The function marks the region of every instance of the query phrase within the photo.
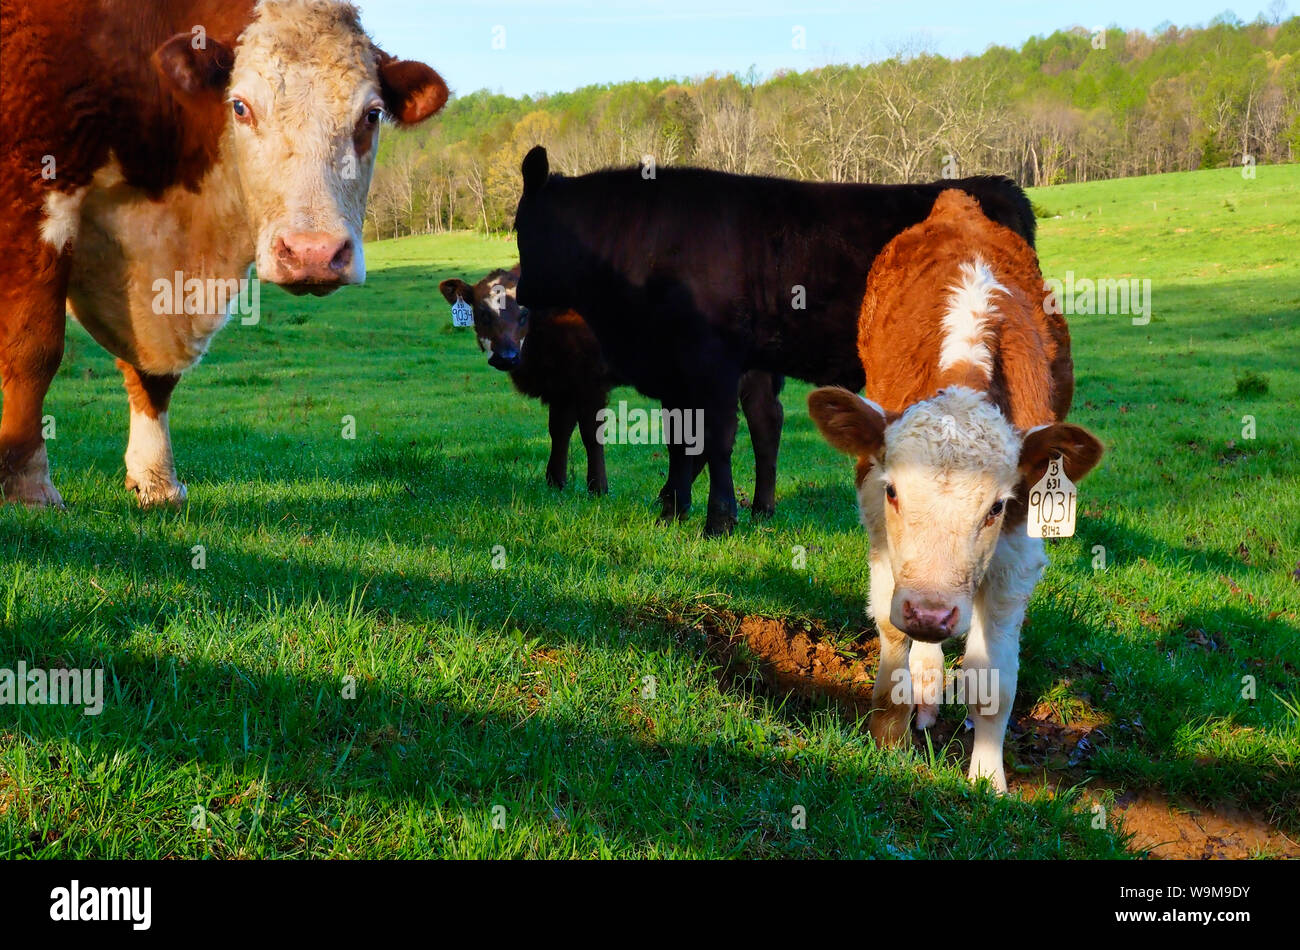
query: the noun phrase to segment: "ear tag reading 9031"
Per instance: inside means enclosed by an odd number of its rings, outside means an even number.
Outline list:
[[[1043,478],[1031,488],[1027,501],[1028,510],[1027,533],[1030,538],[1061,538],[1073,536],[1075,532],[1077,499],[1077,488],[1064,473],[1062,457],[1057,457],[1050,462]]]
[[[471,306],[462,299],[458,297],[452,307],[453,326],[462,328],[473,326],[473,310]]]

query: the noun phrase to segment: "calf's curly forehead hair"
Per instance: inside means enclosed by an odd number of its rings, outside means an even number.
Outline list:
[[[995,404],[980,393],[963,387],[951,387],[940,392],[930,399],[912,405],[886,429],[885,442],[888,462],[906,462],[945,472],[967,469],[996,467],[1010,471],[1016,468],[1022,438]]]

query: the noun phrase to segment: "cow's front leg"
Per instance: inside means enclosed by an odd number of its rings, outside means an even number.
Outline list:
[[[691,489],[696,472],[695,458],[686,455],[686,444],[671,431],[664,434],[669,460],[668,478],[659,495],[661,510],[659,520],[664,523],[685,519],[691,507],[692,493]],[[664,427],[670,426],[669,421],[685,414],[689,410],[679,409],[675,412],[665,403]]]
[[[176,475],[168,422],[168,410],[172,393],[180,379],[178,375],[157,376],[146,373],[119,359],[116,364],[123,374],[130,412],[130,425],[128,446],[125,454],[126,474],[125,488],[136,492],[140,506],[144,508],[163,506],[179,507],[186,501],[187,491]]]
[[[1002,536],[974,603],[974,613],[962,666],[963,685],[974,726],[974,744],[969,774],[971,781],[986,776],[999,793],[1007,790],[1003,753],[1006,728],[1011,714],[1017,685],[1020,631],[1029,599],[1047,563],[1043,541],[1024,536],[1022,526],[1018,531]]]
[[[710,482],[708,507],[704,535],[708,537],[729,536],[735,529],[738,519],[731,460],[738,425],[736,387],[727,387],[722,400],[715,400],[705,410],[703,432],[699,432],[698,419],[696,426],[697,437],[702,436],[702,444],[691,445],[690,450],[697,452],[702,449],[707,455]]]
[[[4,234],[21,236],[19,243],[0,256],[0,382],[4,399],[0,422],[0,501],[36,507],[63,507],[63,500],[51,481],[46,447],[43,408],[48,388],[63,358],[66,325],[65,298],[70,258],[37,237],[34,218],[29,231],[21,229],[21,218]]]
[[[879,632],[879,665],[872,696],[872,710],[869,725],[870,734],[880,746],[896,746],[904,744],[908,738],[908,729],[912,708],[912,687],[909,666],[909,652],[913,644],[910,638],[891,623],[890,613],[894,584],[891,566],[887,556],[875,553],[880,549],[873,543],[870,564],[870,610]]]

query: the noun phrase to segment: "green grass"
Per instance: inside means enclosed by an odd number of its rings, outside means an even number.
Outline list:
[[[857,722],[829,707],[779,701],[744,684],[721,686],[698,634],[667,619],[709,607],[821,622],[851,638],[864,624],[866,540],[855,518],[850,467],[817,437],[802,405],[807,386],[789,385],[776,519],[721,541],[702,541],[702,504],[684,526],[655,526],[650,501],[664,478],[666,458],[649,447],[610,446],[611,496],[591,500],[575,485],[557,495],[542,484],[548,443],[543,407],[518,397],[451,322],[436,283],[513,262],[511,243],[461,235],[374,244],[369,285],[317,302],[266,291],[261,326],[230,326],[176,394],[171,427],[191,502],[183,513],[139,513],[122,485],[126,403],[110,358],[76,326],[46,409],[58,422],[50,457],[68,512],[0,511],[0,666],[103,667],[108,704],[99,718],[61,707],[0,707],[0,857],[752,856],[1107,857],[1125,854],[1120,834],[1093,828],[1074,795],[1000,799],[967,785],[953,756],[875,751]],[[1300,667],[1300,467],[1296,445],[1300,387],[1300,166],[1259,169],[1255,182],[1228,171],[1041,189],[1041,248],[1047,276],[1150,278],[1156,306],[1147,327],[1118,316],[1075,316],[1076,419],[1103,437],[1111,453],[1082,487],[1079,535],[1052,545],[1052,567],[1029,608],[1017,709],[1043,702],[1104,720],[1108,741],[1070,778],[1250,807],[1294,829],[1300,728],[1295,671]],[[743,435],[735,453],[740,486],[752,486],[752,456]],[[792,546],[808,549],[807,570],[792,569]],[[341,438],[344,415],[356,418],[356,440]],[[582,454],[576,439],[570,472],[580,482]],[[206,570],[192,568],[196,544],[206,548]],[[1094,546],[1105,546],[1106,569],[1094,569]],[[1241,698],[1249,674],[1258,698]]]

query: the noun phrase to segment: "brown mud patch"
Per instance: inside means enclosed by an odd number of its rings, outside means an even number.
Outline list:
[[[1257,815],[1229,805],[1216,805],[1212,810],[1191,803],[1173,800],[1154,790],[1120,792],[1115,789],[1114,819],[1116,811],[1125,831],[1133,835],[1129,845],[1131,850],[1149,853],[1152,858],[1189,860],[1240,859],[1271,857],[1300,858],[1300,845]],[[1097,785],[1091,785],[1084,795],[1095,801],[1100,797],[1093,792]]]
[[[707,639],[709,656],[719,664],[719,677],[725,688],[756,674],[768,694],[775,696],[794,695],[810,702],[825,699],[865,720],[871,708],[872,682],[878,662],[878,642],[860,637],[836,645],[834,632],[813,622],[797,623],[755,616],[740,617],[724,612],[706,614],[700,622]]]
[[[1242,859],[1262,856],[1300,858],[1300,845],[1259,815],[1230,804],[1201,805],[1168,796],[1157,790],[1116,788],[1087,775],[1087,760],[1114,735],[1141,733],[1141,721],[1113,721],[1085,706],[1066,710],[1046,701],[1013,716],[1007,734],[1008,780],[1013,793],[1028,798],[1082,785],[1082,809],[1101,804],[1109,810],[1107,821],[1131,835],[1129,850],[1158,859]],[[749,682],[777,701],[794,697],[807,705],[829,702],[866,728],[880,647],[874,629],[843,631],[815,621],[790,621],[702,608],[692,616],[658,616],[704,634],[708,656],[718,665],[718,681],[728,690]],[[955,764],[969,761],[971,733],[965,724],[943,719],[927,735],[912,730],[915,747],[942,749],[947,759]]]

